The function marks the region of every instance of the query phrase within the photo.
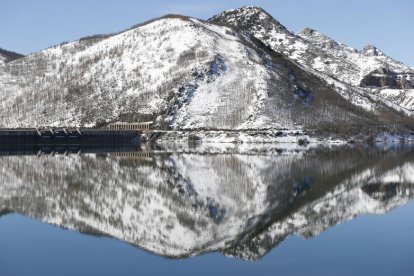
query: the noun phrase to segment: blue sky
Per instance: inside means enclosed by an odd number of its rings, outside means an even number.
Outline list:
[[[367,44],[373,44],[392,57],[414,67],[414,0],[339,0],[335,1],[321,0],[232,0],[225,1],[207,0],[193,0],[189,1],[179,0],[153,0],[149,1],[97,0],[0,0],[1,13],[0,20],[0,47],[25,54],[38,51],[61,42],[75,40],[83,36],[101,33],[107,33],[119,31],[146,20],[169,13],[177,13],[205,19],[224,10],[249,5],[261,6],[289,29],[296,32],[305,27],[311,27],[333,38],[337,41],[358,49]]]

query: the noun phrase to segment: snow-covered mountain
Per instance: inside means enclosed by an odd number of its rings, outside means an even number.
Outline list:
[[[331,84],[339,81],[351,86],[367,88],[372,93],[377,94],[408,109],[414,109],[414,100],[412,96],[414,85],[414,70],[400,62],[394,60],[372,45],[368,45],[360,51],[339,43],[311,28],[306,28],[296,34],[289,31],[270,15],[260,8],[254,7],[248,7],[235,10],[227,11],[213,17],[208,21],[220,24],[229,25],[252,35],[274,50],[293,60],[305,68],[322,75],[324,79],[328,79]],[[384,89],[392,89],[396,94],[398,90],[399,98],[405,98],[401,101],[388,96],[385,92],[380,92]]]
[[[248,259],[259,258],[289,235],[296,234],[306,237],[316,235],[332,226],[361,214],[380,214],[405,203],[412,198],[414,190],[414,159],[410,150],[402,151],[359,150],[347,148],[338,150],[317,149],[306,155],[266,155],[171,153],[153,154],[149,157],[127,158],[105,155],[61,156],[12,156],[0,158],[0,214],[15,212],[61,227],[94,235],[104,235],[124,241],[156,254],[169,257],[184,257],[215,251]]]
[[[177,129],[267,129],[319,127],[344,125],[383,124],[398,122],[411,116],[411,94],[404,89],[412,88],[412,69],[390,59],[380,51],[371,47],[360,52],[338,44],[317,32],[308,29],[298,34],[293,34],[260,8],[247,7],[238,10],[228,11],[214,17],[208,21],[174,15],[167,16],[138,25],[118,34],[87,37],[77,41],[56,46],[0,65],[0,126],[5,127],[61,126],[102,126],[115,121],[130,121],[153,120],[158,127]]]

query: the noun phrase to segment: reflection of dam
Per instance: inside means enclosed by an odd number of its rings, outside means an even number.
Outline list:
[[[76,145],[95,144],[95,143],[106,144],[139,142],[142,132],[138,130],[112,130],[90,129],[65,129],[67,128],[55,129],[50,128],[48,129],[6,129],[0,130],[0,143],[3,144],[61,144],[69,145],[68,144]]]
[[[6,144],[0,143],[0,156],[9,156],[38,155],[36,156],[45,155],[51,155],[60,154],[64,155],[73,154],[82,154],[91,153],[95,154],[120,153],[118,154],[126,153],[131,154],[136,153],[140,154],[140,145],[132,143],[124,143],[102,144],[99,143],[71,144]]]
[[[37,155],[48,154],[52,155],[56,154],[93,153],[130,152],[135,152],[140,150],[140,145],[141,131],[133,130],[121,130],[117,131],[111,130],[89,129],[54,129],[51,128],[47,129],[6,129],[0,130],[0,155]]]

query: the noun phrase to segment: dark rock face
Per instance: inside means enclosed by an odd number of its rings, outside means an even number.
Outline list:
[[[414,88],[414,83],[409,80],[413,78],[408,78],[400,75],[386,68],[382,67],[372,72],[364,77],[361,81],[361,87],[382,88],[386,87],[392,89],[410,89]]]
[[[372,45],[366,45],[361,52],[362,53],[365,55],[370,56],[384,56],[384,53],[376,47]]]
[[[364,186],[361,188],[366,194],[375,199],[385,202],[389,200],[398,195],[399,186],[398,183],[391,183],[386,185],[382,185],[377,183],[373,184]]]

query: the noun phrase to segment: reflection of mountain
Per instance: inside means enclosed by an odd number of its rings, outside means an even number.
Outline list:
[[[134,158],[128,159],[104,155],[38,157],[0,157],[1,178],[0,189],[0,215],[11,210],[58,226],[96,235],[108,235],[143,248],[156,254],[171,257],[182,257],[215,250],[243,258],[259,258],[289,235],[296,234],[306,237],[316,235],[334,225],[363,213],[382,213],[408,201],[414,191],[414,155],[404,151],[394,152],[390,151],[345,149],[335,151],[319,149],[309,154],[291,156],[224,154],[159,154],[146,159]]]
[[[361,169],[349,171],[349,174],[342,174],[338,172],[338,182],[335,182],[335,177],[327,182],[336,184],[327,189],[315,189],[281,215],[276,217],[262,229],[239,240],[236,245],[225,251],[231,255],[236,255],[242,258],[254,259],[262,256],[291,234],[297,234],[305,238],[315,236],[335,225],[344,221],[349,220],[361,214],[384,214],[393,208],[404,204],[413,197],[414,187],[414,156],[387,156],[377,156],[380,160],[359,168]]]

